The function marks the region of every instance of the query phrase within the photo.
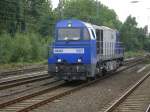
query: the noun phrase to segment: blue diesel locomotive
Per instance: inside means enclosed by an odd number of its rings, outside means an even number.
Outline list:
[[[99,26],[84,22],[80,20],[72,19],[64,19],[66,20],[61,20],[56,23],[55,30],[55,40],[50,47],[50,55],[48,59],[48,72],[56,76],[60,79],[67,80],[85,80],[88,78],[94,78],[98,75],[103,74],[108,71],[116,70],[123,62],[124,54],[124,50],[120,41],[119,31],[111,29],[105,26]]]

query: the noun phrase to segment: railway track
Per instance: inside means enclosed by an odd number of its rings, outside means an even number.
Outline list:
[[[149,90],[150,86],[150,70],[148,73],[144,75],[141,79],[130,88],[119,98],[107,105],[99,112],[150,112],[150,88]]]
[[[33,72],[32,74],[30,73],[17,76],[16,75],[14,76],[0,79],[0,90],[7,89],[13,87],[18,86],[32,82],[40,81],[46,79],[46,78],[50,78],[53,76],[49,76],[47,73],[47,71],[43,71],[41,72],[35,72],[35,73]],[[126,60],[124,65],[126,65],[130,62],[134,62],[134,60],[137,61],[141,61],[144,59],[142,58],[132,58],[134,59]],[[26,70],[27,70],[28,73],[28,71],[32,72],[30,71],[34,69],[23,69]],[[14,73],[19,71],[16,70],[15,72],[13,70],[13,74]],[[34,70],[38,70],[38,68],[33,68],[35,69]],[[42,68],[43,69],[44,69],[43,65]]]
[[[47,69],[47,66],[45,65],[42,65],[34,67],[29,67],[20,69],[12,70],[0,72],[0,78],[3,78],[11,76],[16,75],[24,74],[33,72],[42,71]]]
[[[150,112],[150,103],[149,105],[145,112]]]
[[[49,92],[53,90],[55,90],[63,86],[65,83],[64,81],[54,81],[50,83],[45,86],[40,87],[33,91],[32,89],[32,91],[28,91],[28,93],[24,95],[16,97],[16,98],[6,101],[2,103],[0,103],[0,109],[1,107],[2,108],[6,107],[6,108],[1,110],[1,109],[0,110],[1,111],[5,110],[3,111],[5,112],[7,109],[7,106],[14,106],[15,103],[17,105],[29,99],[32,101],[31,99],[37,96],[44,95],[44,94]],[[16,110],[13,111],[16,112]]]
[[[47,69],[47,65],[39,65],[41,66],[32,67],[28,68],[30,67],[15,70],[12,70],[0,72],[0,79],[3,78],[11,76],[16,75],[24,74],[33,72],[42,71]],[[126,63],[135,62],[133,61],[138,60],[142,57],[137,57],[133,58],[130,58],[125,60]]]
[[[25,112],[33,109],[38,107],[39,106],[46,104],[46,103],[54,101],[54,100],[66,95],[67,95],[80,89],[97,82],[105,78],[110,77],[110,75],[106,75],[106,76],[98,78],[97,80],[90,81],[82,83],[78,82],[80,83],[75,84],[75,86],[66,86],[69,84],[67,84],[63,81],[55,81],[57,82],[49,85],[50,86],[43,87],[39,90],[23,96],[21,96],[12,100],[7,101],[0,104],[0,111],[3,112],[11,111],[12,112]],[[123,68],[116,72],[115,73],[115,74],[123,71],[127,69],[136,65],[137,64],[143,60],[139,60],[129,66],[127,66]],[[71,85],[70,83],[69,85]]]
[[[14,79],[10,79],[12,78],[11,76],[8,80],[8,78],[5,79],[4,77],[1,81],[0,79],[0,90],[2,90],[17,86],[18,86],[32,82],[40,81],[48,78],[51,78],[53,76],[48,75],[46,71],[44,72],[38,72],[30,76],[30,73],[27,77],[27,75],[25,75],[22,77],[15,77]]]
[[[149,57],[147,54],[146,56],[140,57],[131,58],[127,59],[124,60],[124,65],[129,65],[127,64],[133,63],[137,61],[141,61],[144,60],[144,59]]]
[[[0,102],[4,102],[2,101],[7,102],[9,100],[16,99],[14,98],[22,96],[33,93],[40,90],[41,88],[41,90],[44,89],[51,84],[55,83],[60,80],[56,80],[55,78],[49,78],[51,79],[47,79],[36,82],[26,84],[18,87],[18,86],[13,88],[2,90],[0,92],[0,97],[1,101]]]

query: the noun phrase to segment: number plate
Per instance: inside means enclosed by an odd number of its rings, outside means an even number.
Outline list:
[[[64,54],[62,53],[69,54],[84,54],[84,48],[54,48],[53,51],[54,54]]]

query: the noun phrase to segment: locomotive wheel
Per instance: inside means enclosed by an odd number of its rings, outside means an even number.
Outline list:
[[[89,77],[87,80],[89,81],[96,80],[96,77]]]
[[[102,76],[105,76],[107,72],[107,71],[104,67],[102,70]]]

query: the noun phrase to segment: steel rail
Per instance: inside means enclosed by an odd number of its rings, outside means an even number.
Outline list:
[[[136,88],[140,86],[149,76],[150,78],[150,71],[146,74],[135,84],[127,91],[117,100],[108,108],[103,112],[111,112],[117,108],[130,94],[135,90],[136,90]]]
[[[150,103],[149,105],[145,112],[150,112]]]
[[[13,70],[8,71],[0,72],[0,77],[6,77],[12,75],[20,74],[32,72],[34,71],[38,71],[46,69],[48,67],[45,65],[43,66],[36,67],[30,68],[25,68],[21,69]],[[136,58],[132,58],[131,61],[129,57],[129,60],[127,59],[126,58],[125,63],[127,63],[133,61],[138,60],[142,57],[134,57]]]
[[[32,74],[25,74],[20,76],[16,76],[7,78],[0,79],[0,85],[4,85],[10,83],[14,83],[14,82],[26,80],[35,78],[42,77],[48,74],[47,73],[46,71],[42,71],[44,72],[39,72]]]
[[[0,97],[2,101],[1,100],[0,104],[4,102],[7,102],[11,100],[17,98],[15,97],[19,97],[24,96],[24,93],[26,95],[31,94],[38,91],[42,90],[44,88],[49,87],[50,84],[54,85],[52,84],[60,81],[54,78],[48,78],[50,79],[46,79],[36,82],[26,84],[28,85],[23,85],[22,84],[23,88],[21,86],[21,89],[18,89],[14,91],[11,91],[11,89],[10,89],[11,93],[9,95],[9,92],[6,92],[6,94],[5,94],[5,90],[4,90],[2,95]],[[9,91],[7,89],[6,89],[6,91]]]
[[[46,75],[39,76],[27,77],[19,79],[15,79],[6,81],[0,82],[0,90],[8,89],[9,88],[19,86],[24,84],[31,83],[33,81],[34,82],[43,80],[47,78],[52,78],[52,76],[48,76],[48,74],[44,74]],[[138,61],[141,61],[143,59],[139,58],[138,57]],[[128,62],[123,65],[125,65],[129,63],[129,61],[126,61]],[[133,63],[133,60],[132,61]]]
[[[31,110],[47,103],[52,101],[56,99],[64,96],[76,91],[81,89],[82,88],[87,87],[87,86],[97,82],[105,78],[112,76],[113,75],[107,75],[103,77],[92,81],[90,81],[86,83],[80,85],[76,87],[70,89],[59,94],[55,95],[51,97],[49,97],[45,99],[41,98],[43,99],[41,101],[37,100],[38,101],[40,102],[36,102],[35,104],[32,104],[18,111],[19,112],[23,112]],[[35,97],[40,97],[40,95],[47,94],[53,90],[60,88],[62,88],[62,85],[64,85],[64,83],[59,84],[61,85],[55,86],[53,88],[49,88],[45,90],[43,90],[39,92],[34,93],[29,95],[18,98],[11,101],[10,101],[0,104],[0,108],[2,108],[6,107],[7,108],[10,104],[10,106],[15,103],[18,103],[25,100],[31,99]],[[116,73],[112,73],[114,74],[119,73],[138,64],[140,62],[142,61],[139,61],[139,62],[135,62],[135,63],[120,70],[115,72]]]
[[[16,81],[12,83],[7,83],[3,85],[0,86],[0,90],[8,89],[14,87],[15,87],[26,84],[35,82],[45,80],[49,78],[52,78],[52,76],[50,76],[47,74],[44,75],[39,77],[36,77],[30,78],[23,80],[22,79],[17,81]]]
[[[60,87],[62,87],[62,86],[64,83],[64,81],[57,80],[53,82],[52,81],[53,85],[49,87],[47,87],[45,88],[32,93],[19,97],[8,101],[4,102],[0,104],[0,109],[8,106],[22,101],[28,99],[29,99],[36,96],[41,95],[47,92],[51,91]]]
[[[0,77],[6,77],[14,75],[23,74],[37,71],[45,70],[46,68],[45,64],[44,66],[40,66],[31,68],[25,68],[21,69],[13,70],[8,71],[0,72]]]
[[[61,93],[57,95],[55,95],[46,99],[47,100],[43,100],[37,103],[31,105],[25,108],[18,111],[16,112],[26,112],[30,110],[34,109],[40,106],[53,101],[57,99],[67,95],[74,92],[79,90],[90,85],[100,81],[101,80],[105,79],[113,75],[117,74],[126,70],[129,68],[130,68],[138,64],[140,62],[136,62],[136,63],[125,68],[120,70],[121,71],[117,71],[111,74],[112,75],[107,75],[98,79],[85,83],[71,89]]]

